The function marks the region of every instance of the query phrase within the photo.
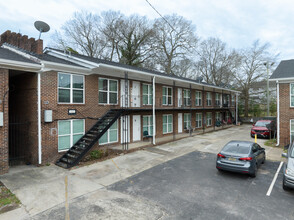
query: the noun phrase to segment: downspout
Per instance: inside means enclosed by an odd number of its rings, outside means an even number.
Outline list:
[[[155,116],[156,118],[155,111],[155,75],[153,78],[153,145],[157,144],[156,143],[155,137],[156,133],[156,120]]]
[[[41,72],[38,72],[37,85],[37,89],[38,101],[38,163],[41,164],[42,162],[42,142],[41,125]]]
[[[236,125],[238,125],[238,95],[236,92],[236,108],[235,117]]]
[[[279,84],[278,80],[276,81],[277,85],[277,142],[276,146],[279,146],[280,142],[280,114],[279,105],[280,107],[279,102]]]

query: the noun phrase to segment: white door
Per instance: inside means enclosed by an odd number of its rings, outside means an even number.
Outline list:
[[[182,133],[183,129],[183,122],[182,113],[178,113],[178,133]]]
[[[130,116],[122,116],[121,119],[121,143],[125,143],[130,142]]]
[[[140,115],[133,115],[133,141],[140,141],[141,139],[141,119]]]
[[[130,97],[129,90],[129,81],[127,81],[128,83],[127,87],[127,91],[126,89],[125,84],[125,80],[121,80],[121,87],[120,85],[121,89],[120,98],[121,102],[120,100],[121,107],[129,107],[129,95]],[[126,90],[127,92],[127,93],[126,95]]]
[[[132,102],[131,106],[134,107],[140,107],[140,82],[134,81],[133,80],[132,89]]]
[[[182,105],[182,89],[180,88],[178,88],[178,107],[181,107]]]

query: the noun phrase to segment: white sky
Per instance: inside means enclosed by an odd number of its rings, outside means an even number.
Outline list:
[[[197,35],[203,39],[209,37],[218,37],[230,47],[238,49],[250,46],[254,40],[259,39],[262,43],[269,42],[273,53],[280,53],[280,59],[294,59],[294,47],[292,46],[294,34],[294,1],[290,0],[202,0],[148,0],[162,15],[175,13],[192,21],[196,27]],[[50,43],[51,37],[55,30],[59,30],[66,21],[71,18],[74,12],[84,10],[99,14],[102,11],[113,10],[120,11],[124,14],[129,15],[135,13],[151,18],[159,18],[158,14],[151,8],[145,0],[57,0],[0,0],[0,33],[9,30],[37,38],[39,33],[34,27],[34,21],[39,20],[44,21],[49,24],[51,28],[50,32],[43,34],[42,37],[45,46]]]

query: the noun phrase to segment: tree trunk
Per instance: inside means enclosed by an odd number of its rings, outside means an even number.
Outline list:
[[[249,107],[249,91],[246,89],[244,92],[244,116],[247,117],[248,117]]]

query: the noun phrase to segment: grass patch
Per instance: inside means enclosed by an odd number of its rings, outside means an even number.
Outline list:
[[[267,146],[271,147],[275,147],[277,142],[276,139],[269,139],[271,140],[267,140],[264,144]]]
[[[20,204],[20,202],[18,198],[6,187],[4,185],[1,181],[0,183],[0,213],[1,213],[12,210],[12,209],[17,208]],[[5,209],[6,205],[7,206],[14,207],[12,208]]]

